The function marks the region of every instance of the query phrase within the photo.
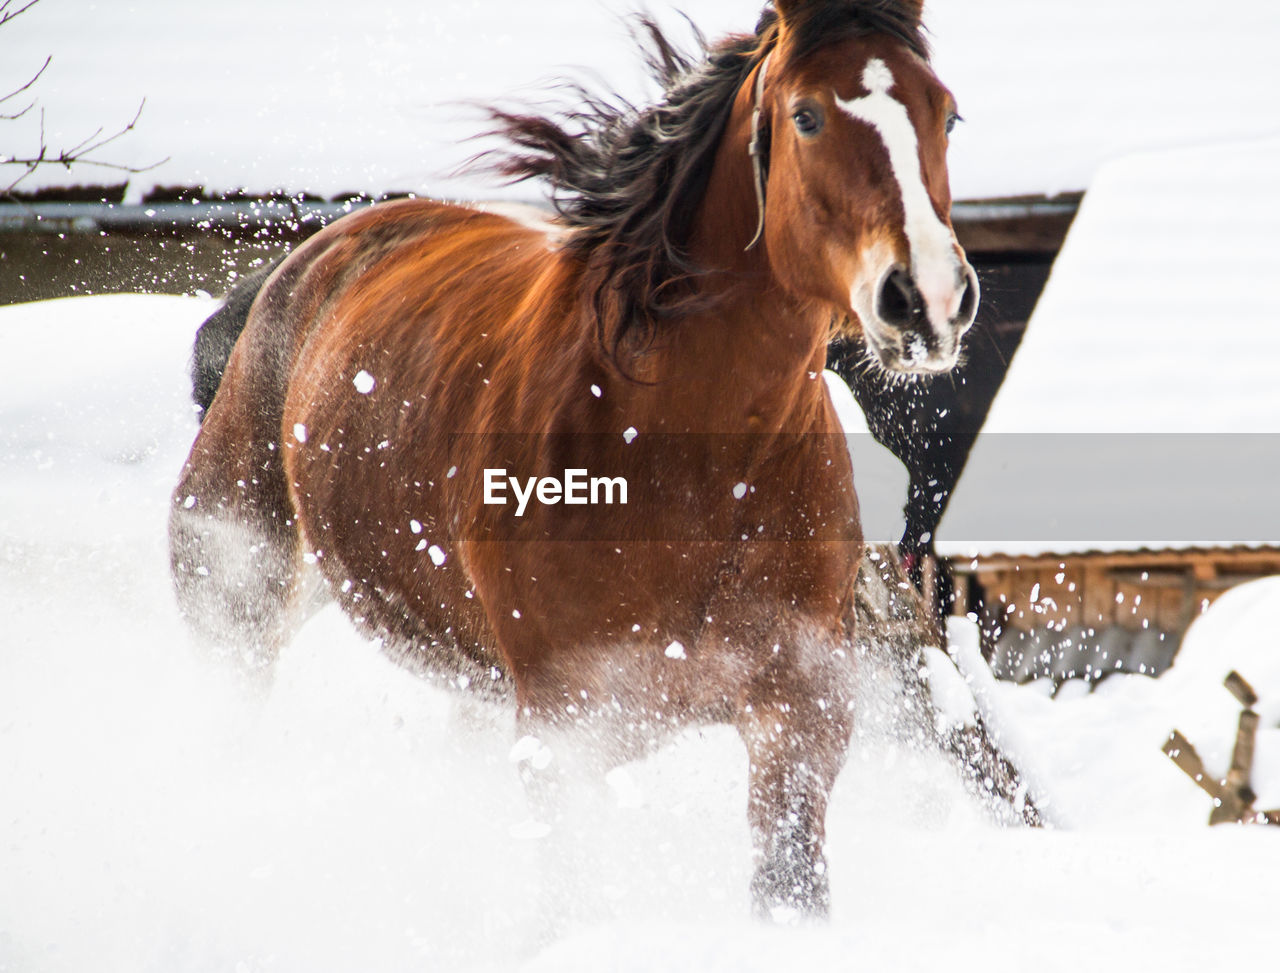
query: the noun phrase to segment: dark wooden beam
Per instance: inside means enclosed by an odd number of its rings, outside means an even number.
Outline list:
[[[997,254],[1056,255],[1077,213],[1083,193],[1073,193],[1052,197],[1017,197],[1008,199],[963,201],[953,204],[951,217],[959,241],[971,257]]]

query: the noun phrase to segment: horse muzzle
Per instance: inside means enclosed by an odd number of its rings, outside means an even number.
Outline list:
[[[976,274],[966,261],[961,260],[942,271],[925,274],[915,273],[900,264],[895,264],[884,274],[876,288],[872,313],[863,316],[864,332],[868,345],[881,365],[888,371],[911,374],[936,374],[950,371],[958,362],[962,338],[974,322],[979,300],[979,286]]]

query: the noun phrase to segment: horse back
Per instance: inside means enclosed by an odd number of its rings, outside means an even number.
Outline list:
[[[465,264],[493,262],[497,253],[507,248],[526,251],[545,250],[546,234],[499,215],[425,200],[407,200],[373,207],[339,220],[311,238],[278,265],[252,280],[253,288],[237,288],[225,308],[208,321],[206,347],[219,342],[216,355],[197,353],[196,395],[205,411],[223,413],[223,422],[237,426],[241,442],[255,440],[279,443],[286,396],[303,350],[313,345],[309,368],[325,371],[336,348],[380,341],[388,327],[409,323],[412,330],[415,311],[424,311],[450,284],[468,275]],[[494,290],[510,291],[510,274],[495,270],[493,283],[504,286],[487,288],[496,304],[501,302]],[[463,328],[452,335],[458,344],[467,340]]]

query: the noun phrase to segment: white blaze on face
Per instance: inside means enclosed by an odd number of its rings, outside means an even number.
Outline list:
[[[938,217],[922,178],[917,136],[905,106],[888,94],[895,81],[890,68],[880,58],[872,58],[866,64],[861,81],[870,94],[851,100],[835,99],[837,106],[851,116],[872,126],[881,137],[886,147],[893,172],[900,189],[905,219],[904,229],[911,251],[911,274],[925,302],[929,318],[935,329],[944,330],[958,313],[963,291],[958,285],[961,269],[952,232]]]

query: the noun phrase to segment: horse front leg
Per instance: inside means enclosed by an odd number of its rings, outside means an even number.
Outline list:
[[[749,754],[749,822],[752,835],[755,870],[751,885],[754,914],[759,918],[782,923],[826,919],[830,906],[830,888],[824,849],[826,811],[831,789],[844,762],[852,730],[852,654],[847,646],[830,644],[819,646],[778,643],[764,672],[755,680],[738,718],[738,729]]]
[[[608,876],[603,870],[597,825],[610,805],[604,788],[606,772],[618,762],[602,737],[604,731],[587,721],[575,721],[562,705],[549,707],[523,706],[517,720],[517,738],[509,757],[517,768],[531,816],[511,833],[514,837],[535,842],[538,878],[536,942],[541,946],[561,937],[572,927],[600,923],[611,918],[609,901],[600,891]]]

